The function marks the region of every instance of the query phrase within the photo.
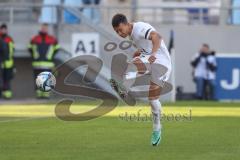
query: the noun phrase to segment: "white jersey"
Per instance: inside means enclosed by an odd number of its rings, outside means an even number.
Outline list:
[[[137,23],[133,23],[133,27],[132,32],[130,37],[134,44],[141,52],[141,54],[148,55],[150,55],[152,52],[153,45],[151,40],[149,40],[150,33],[153,31],[156,31],[154,27],[147,23],[141,22],[135,22]],[[168,67],[172,66],[171,65],[171,61],[169,52],[163,40],[162,39],[160,48],[158,49],[157,56],[158,57],[160,58],[160,63]]]
[[[134,57],[136,58],[140,58],[140,60],[144,63],[145,63],[147,69],[151,74],[151,81],[160,86],[163,87],[166,81],[170,78],[171,68],[171,60],[170,55],[166,46],[163,40],[162,39],[160,47],[157,51],[156,55],[156,59],[153,64],[148,65],[148,60],[152,52],[153,45],[151,40],[149,40],[150,33],[153,31],[156,31],[154,27],[147,23],[141,22],[135,22],[137,23],[133,23],[133,28],[130,37],[133,42],[134,45],[141,51],[141,55],[138,57]],[[159,65],[153,65],[155,64],[161,64]]]
[[[194,77],[198,77],[203,78],[209,80],[214,80],[216,76],[216,75],[215,71],[212,71],[207,68],[207,62],[214,65],[215,66],[217,65],[215,56],[210,55],[206,57],[200,57],[200,60],[196,67],[194,71]],[[197,56],[198,58],[200,53],[196,53],[194,57],[193,56],[193,60],[197,58]]]

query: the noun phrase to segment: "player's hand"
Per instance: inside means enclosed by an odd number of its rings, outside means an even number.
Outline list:
[[[134,53],[133,58],[140,56],[141,54],[140,50],[138,50]]]
[[[150,64],[154,63],[154,62],[156,59],[155,55],[151,55],[148,60]]]
[[[140,58],[135,58],[133,61],[133,63],[137,68],[139,74],[144,74],[145,73],[147,69],[145,65],[141,60]]]

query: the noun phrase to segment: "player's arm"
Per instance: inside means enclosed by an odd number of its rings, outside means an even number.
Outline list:
[[[153,41],[152,42],[152,44],[153,46],[151,55],[149,59],[149,62],[152,63],[154,62],[156,58],[155,56],[157,52],[161,45],[162,38],[156,31],[152,31],[149,36],[149,40]]]
[[[137,57],[141,55],[141,52],[138,48],[138,50],[134,52],[133,57],[133,58]]]

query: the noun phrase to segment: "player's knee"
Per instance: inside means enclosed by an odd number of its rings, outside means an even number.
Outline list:
[[[148,98],[150,101],[153,100],[159,99],[160,95],[160,93],[157,89],[156,91],[150,91],[149,94]]]
[[[159,99],[161,91],[161,88],[157,85],[153,83],[151,83],[149,90],[149,95],[148,99],[150,100],[154,100]]]
[[[160,87],[158,85],[154,84],[150,84],[149,90],[151,91],[149,92],[152,92],[160,90]]]

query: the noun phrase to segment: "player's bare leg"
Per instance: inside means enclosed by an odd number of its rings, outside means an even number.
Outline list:
[[[151,108],[153,119],[153,131],[152,135],[151,142],[153,146],[157,146],[160,142],[161,138],[161,126],[160,122],[161,108],[161,104],[159,100],[160,95],[161,91],[162,88],[158,85],[152,82],[150,82],[149,93],[149,101]]]

